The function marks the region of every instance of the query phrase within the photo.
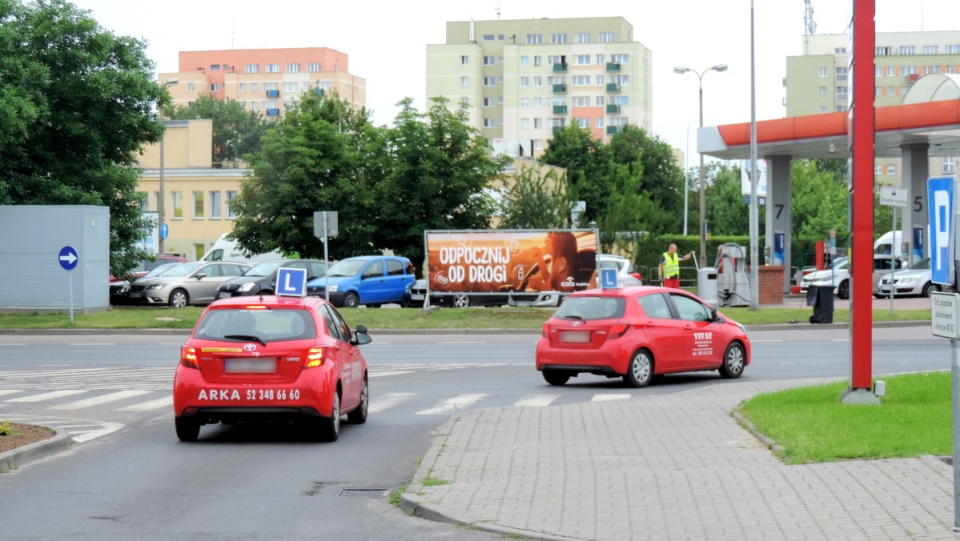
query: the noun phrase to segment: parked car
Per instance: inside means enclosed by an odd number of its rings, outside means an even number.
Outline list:
[[[929,297],[932,291],[943,291],[943,286],[933,283],[930,258],[925,258],[918,261],[908,268],[903,270],[898,270],[892,274],[886,274],[879,280],[877,297],[889,297],[892,289],[895,296],[916,296]]]
[[[600,254],[598,257],[598,268],[614,268],[618,270],[618,274],[622,277],[627,276],[631,276],[641,281],[642,279],[638,272],[635,272],[633,263],[628,259],[623,257],[610,254]]]
[[[168,270],[161,276],[135,280],[131,285],[128,297],[129,304],[163,305],[168,304],[173,307],[179,308],[189,305],[204,305],[213,302],[218,288],[223,282],[243,274],[251,265],[240,263],[215,262],[198,261],[183,263]]]
[[[341,416],[346,414],[350,423],[361,424],[367,420],[369,404],[367,364],[358,347],[371,341],[365,327],[359,324],[353,332],[337,311],[326,300],[310,297],[266,297],[255,299],[240,297],[216,301],[203,311],[190,337],[182,347],[173,387],[173,399],[176,434],[181,441],[197,441],[202,425],[221,422],[296,422],[306,425],[313,440],[334,441],[339,437]]]
[[[572,293],[545,324],[537,345],[535,357],[536,368],[550,385],[563,385],[572,377],[587,373],[613,378],[621,377],[628,386],[637,387],[647,386],[655,375],[683,372],[717,370],[722,378],[739,378],[751,360],[751,346],[743,325],[723,315],[704,301],[686,291],[669,288],[643,286],[604,290],[594,289]]]
[[[229,233],[222,234],[211,248],[199,259],[202,261],[216,261],[239,262],[254,265],[263,261],[279,259],[284,257],[283,253],[276,251],[259,254],[249,254],[240,248],[236,240],[228,239]]]
[[[180,263],[189,261],[186,259],[178,256],[168,255],[158,255],[151,259],[146,259],[139,261],[137,265],[129,271],[126,278],[117,278],[111,275],[109,286],[109,297],[111,305],[122,305],[127,303],[127,298],[132,280],[152,275],[154,270],[160,268],[167,269]]]
[[[557,307],[562,301],[562,295],[558,292],[513,292],[506,294],[432,293],[429,300],[432,306],[461,308],[470,307],[495,306],[518,306]],[[400,306],[407,307],[424,307],[426,299],[428,284],[426,279],[418,279],[406,289]]]
[[[408,285],[412,284],[415,280],[410,260],[401,256],[361,256],[344,259],[331,266],[325,276],[311,280],[307,284],[307,295],[325,297],[329,286],[329,300],[337,307],[356,307],[360,305],[367,305],[375,308],[387,303],[401,303]]]
[[[110,283],[110,303],[113,305],[122,305],[127,304],[129,291],[131,286],[131,282],[127,280],[118,280]],[[181,262],[168,262],[152,268],[152,269],[136,279],[145,278],[149,278],[160,275],[169,269],[178,266]]]
[[[275,292],[275,281],[278,268],[290,268],[303,269],[307,271],[307,279],[310,280],[325,275],[329,263],[320,260],[302,259],[276,259],[262,262],[251,268],[240,277],[230,279],[220,285],[216,295],[217,299],[235,296],[254,295],[260,294],[271,295]]]
[[[841,257],[834,260],[833,268],[808,273],[801,278],[801,292],[805,294],[808,288],[812,286],[825,287],[832,287],[836,295],[841,299],[850,299],[850,281],[849,260],[845,257]],[[900,261],[892,256],[885,254],[873,254],[872,293],[878,296],[878,284],[882,276],[894,269],[894,265],[899,265]]]

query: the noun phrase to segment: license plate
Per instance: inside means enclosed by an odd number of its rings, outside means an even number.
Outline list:
[[[229,358],[225,360],[224,369],[226,373],[276,373],[276,358],[270,358],[248,359],[244,358],[240,359]]]
[[[138,292],[132,292],[128,295],[132,298],[140,298],[142,295],[142,293]]]
[[[426,295],[420,294],[412,294],[411,296],[411,300],[424,300],[425,296]]]
[[[590,343],[590,331],[564,331],[560,333],[560,341],[568,343]]]

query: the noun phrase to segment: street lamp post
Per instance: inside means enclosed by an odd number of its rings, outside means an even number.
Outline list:
[[[706,232],[705,183],[704,156],[700,152],[699,157],[700,163],[699,168],[700,222],[700,266],[707,266],[706,253]],[[724,64],[719,64],[698,72],[689,68],[677,66],[673,70],[675,73],[682,74],[690,72],[698,76],[699,82],[699,127],[703,128],[703,89],[702,80],[705,73],[711,71],[723,72],[729,68]]]
[[[165,254],[164,239],[160,231],[165,221],[165,213],[164,202],[165,198],[164,185],[164,171],[165,149],[164,143],[166,132],[166,128],[162,104],[159,108],[159,118],[164,127],[163,133],[161,137],[159,149],[159,179],[157,209],[158,213],[158,254]],[[178,78],[173,78],[161,84],[164,88],[179,84]]]

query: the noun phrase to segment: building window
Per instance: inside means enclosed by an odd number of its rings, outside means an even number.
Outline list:
[[[588,54],[584,55],[574,55],[574,64],[579,65],[589,65],[591,62],[591,55]]]
[[[523,54],[520,58],[520,65],[523,66],[529,66],[529,56]]]
[[[534,121],[534,129],[542,129],[542,119],[540,118],[535,118]]]
[[[221,197],[222,195],[220,191],[211,191],[210,194],[210,219],[221,219]]]
[[[247,84],[245,83],[239,83],[239,92],[242,93],[246,93],[247,89]]]
[[[246,64],[245,67],[245,73],[259,73],[259,64]]]
[[[521,76],[520,79],[520,86],[523,87],[528,87],[529,85],[529,77],[527,76]]]
[[[601,107],[605,106],[605,96],[597,96],[596,99],[595,105]]]
[[[615,54],[610,54],[611,62],[619,64],[629,64],[629,54],[625,53],[619,53]]]
[[[542,108],[542,98],[540,97],[534,97],[533,102],[533,108]]]
[[[604,86],[605,84],[605,75],[596,75],[596,85],[599,86]]]
[[[283,83],[283,90],[286,92],[296,92],[298,89],[298,84],[295,82],[287,82]]]
[[[945,48],[945,53],[948,54],[960,54],[960,45],[946,45]]]
[[[599,32],[599,42],[606,43],[615,42],[615,32]]]
[[[589,75],[580,75],[572,77],[572,86],[589,86],[591,78]]]
[[[877,175],[881,175],[882,173],[882,165],[878,164],[875,164],[874,170],[874,174]]]
[[[836,112],[841,112],[846,111],[846,106],[844,105],[837,105],[835,109]]]
[[[461,79],[461,87],[468,87],[469,85],[469,77],[465,76],[462,76]]]
[[[495,36],[492,34],[486,34],[484,35],[483,36],[483,41],[493,41],[495,40]]]
[[[183,196],[182,192],[176,191],[171,192],[172,206],[172,214],[173,218],[182,219],[183,217]]]
[[[279,73],[280,69],[279,64],[274,63],[272,64],[266,64],[265,67],[265,72],[268,73]]]
[[[819,106],[818,112],[821,114],[827,113],[828,111],[828,107],[826,106]]]
[[[825,86],[820,86],[818,90],[819,92],[819,96],[821,97],[825,97],[827,94],[827,87]]]
[[[486,66],[491,66],[495,65],[495,57],[493,56],[484,56],[483,59],[483,65]]]
[[[321,67],[321,63],[317,62],[310,62],[312,63],[307,63],[307,72],[312,72],[310,73],[318,72],[322,71]]]
[[[918,74],[918,70],[917,66],[902,66],[900,69],[900,75],[913,75]]]
[[[882,76],[882,67],[878,66],[876,66],[875,69],[875,77],[879,77]]]
[[[483,121],[483,127],[486,128],[494,128],[495,126],[495,120],[492,118],[484,118]]]
[[[876,86],[875,89],[875,96],[882,96],[882,87]]]
[[[945,157],[943,160],[943,174],[954,174],[956,171],[956,163],[954,157]]]
[[[498,125],[502,126],[504,122],[502,115],[501,117],[498,117],[497,122]]]
[[[541,66],[542,64],[542,57],[538,55],[537,55],[533,57],[534,61],[534,66]]]
[[[465,105],[470,105],[469,97],[461,97],[460,100],[461,103]]]
[[[204,192],[200,191],[196,191],[192,193],[193,197],[193,218],[204,218]]]
[[[237,195],[238,191],[227,191],[228,218],[235,218],[236,214],[233,206],[233,202]]]
[[[259,83],[251,83],[251,92],[253,93],[257,93],[259,90]]]
[[[529,129],[529,119],[527,118],[522,118],[520,122],[520,128],[525,130]]]
[[[291,73],[295,73],[300,72],[300,67],[301,67],[299,63],[288,63],[286,66],[286,71]]]
[[[835,55],[846,55],[847,51],[846,47],[839,47],[835,48]]]
[[[623,74],[618,75],[611,75],[611,82],[618,84],[620,86],[629,86],[629,75]]]
[[[597,54],[596,57],[596,64],[598,65],[602,65],[605,63],[603,54]]]
[[[827,77],[827,68],[825,67],[820,67],[819,70],[819,77]]]
[[[485,97],[483,98],[482,99],[483,107],[488,108],[494,107],[495,103],[493,98]]]
[[[848,87],[844,86],[838,86],[836,89],[836,94],[837,100],[847,100],[848,96]]]
[[[908,46],[904,45],[899,47],[899,54],[902,55],[914,55],[915,53],[915,46]]]
[[[540,76],[536,76],[533,78],[534,86],[535,87],[541,87],[542,85],[542,77]]]
[[[565,55],[549,55],[545,58],[548,65],[561,64],[565,62]]]
[[[894,86],[888,86],[886,95],[889,96],[895,96],[896,94],[896,87]]]
[[[505,35],[503,34],[498,34],[498,38],[497,36],[498,41],[504,41],[505,37]]]
[[[844,67],[836,67],[836,81],[847,81],[847,76],[848,68]]]
[[[590,119],[588,118],[577,118],[573,120],[575,121],[574,122],[578,127],[588,129],[590,128]]]
[[[548,107],[561,106],[566,105],[566,99],[564,98],[549,98],[547,101]]]
[[[250,103],[252,112],[253,111],[257,111],[259,107],[259,102],[255,101],[251,101]]]
[[[591,33],[574,33],[574,43],[591,43]]]
[[[542,43],[542,34],[526,34],[526,45],[538,45]]]
[[[536,150],[541,150],[542,146],[542,142],[538,139],[534,139],[533,142],[533,149]]]
[[[590,104],[590,96],[574,96],[572,99],[572,107],[588,107]]]
[[[483,86],[486,87],[490,87],[495,86],[496,82],[496,78],[494,77],[483,77]]]
[[[556,85],[565,84],[565,76],[547,76],[547,85],[549,86]]]
[[[875,54],[875,56],[888,56],[892,54],[892,48],[890,47],[876,47]]]
[[[629,96],[623,95],[619,96],[610,96],[610,103],[614,105],[619,105],[624,107],[629,106]]]
[[[886,72],[887,76],[895,76],[896,74],[896,67],[894,66],[888,66]]]
[[[563,44],[567,43],[567,34],[563,33],[554,33],[551,37],[551,43],[556,44]]]
[[[220,69],[220,65],[218,64],[213,64],[215,65],[210,65],[210,70],[213,71],[219,71]]]
[[[952,74],[956,73],[955,72],[955,66],[953,65],[948,65],[947,68],[947,73]]]
[[[278,83],[263,83],[263,90],[266,91],[275,90],[279,90],[279,86]]]
[[[595,127],[598,128],[604,128],[604,117],[597,117],[595,120]]]
[[[928,55],[933,55],[938,54],[938,45],[925,45],[923,47],[922,46],[923,54]]]
[[[887,174],[890,175],[895,175],[896,173],[896,165],[894,164],[888,164],[887,167]]]
[[[520,99],[520,108],[524,109],[529,108],[529,98],[524,97]]]

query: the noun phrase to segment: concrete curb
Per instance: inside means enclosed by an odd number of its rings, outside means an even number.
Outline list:
[[[67,432],[59,432],[49,427],[43,427],[55,433],[52,437],[9,451],[0,454],[0,473],[16,469],[30,462],[35,461],[68,449],[74,443]]]

